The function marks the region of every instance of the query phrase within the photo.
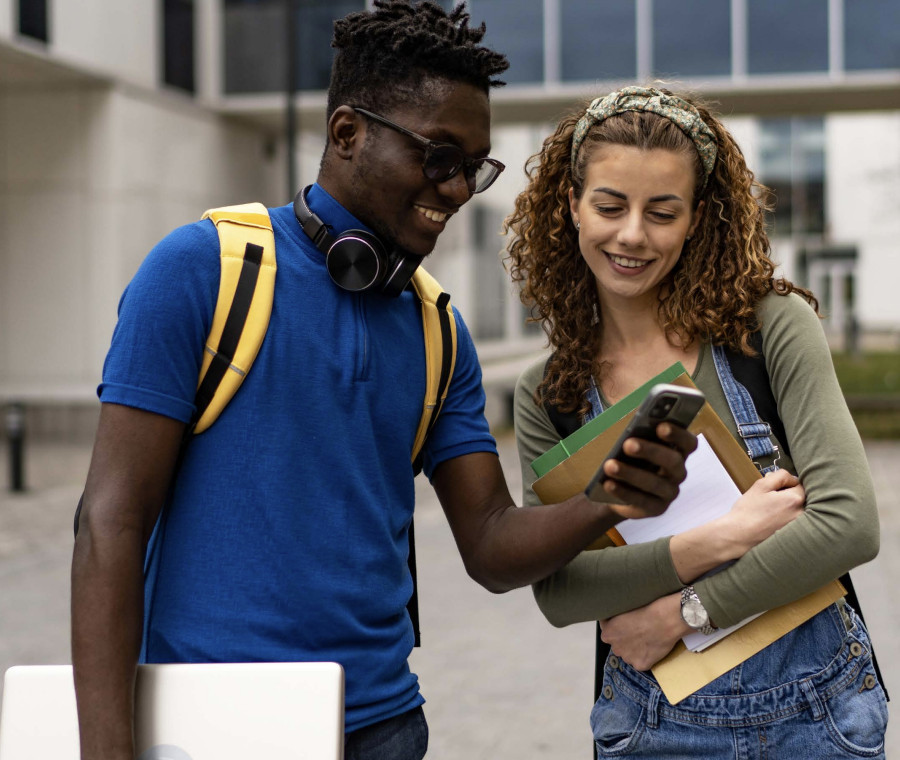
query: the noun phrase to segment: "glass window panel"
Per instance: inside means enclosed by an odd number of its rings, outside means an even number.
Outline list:
[[[828,0],[750,0],[747,4],[748,22],[748,71],[752,74],[828,71]]]
[[[284,91],[287,86],[287,59],[288,32],[285,0],[225,0],[225,91],[230,94]],[[294,4],[298,9],[299,16],[297,46],[297,87],[302,90],[327,90],[333,53],[331,46],[334,20],[348,13],[365,9],[365,0],[298,0]]]
[[[783,236],[794,234],[817,234],[825,231],[825,156],[824,121],[819,116],[789,119],[765,119],[760,121],[760,181],[773,191],[775,208],[769,225],[774,235]]]
[[[491,208],[478,204],[472,210],[474,240],[476,252],[474,259],[475,268],[473,281],[474,293],[474,325],[468,324],[475,338],[481,340],[500,339],[505,337],[505,325],[506,303],[509,296],[508,279],[500,261],[499,252],[499,231],[502,223],[503,215]]]
[[[20,0],[18,4],[19,16],[19,33],[46,42],[48,41],[48,12],[46,0]]]
[[[296,53],[298,59],[296,84],[300,90],[327,90],[329,83],[334,51],[331,47],[334,20],[353,12],[365,10],[365,0],[300,0],[299,38]]]
[[[658,0],[653,5],[653,70],[658,76],[677,77],[708,75],[728,75],[731,71],[731,15],[730,0]]]
[[[591,81],[601,79],[628,79],[636,77],[636,13],[635,0],[560,0],[561,20],[561,76],[564,81]]]
[[[822,233],[825,228],[825,205],[824,188],[825,166],[825,144],[823,119],[816,117],[794,119],[792,123],[792,135],[795,157],[795,184],[799,217],[796,221],[803,233]]]
[[[191,92],[195,90],[194,73],[194,0],[164,0],[164,70],[163,75],[165,83]]]
[[[224,43],[225,91],[232,94],[243,93],[283,91],[286,87],[286,8],[283,0],[226,0],[224,7]]]
[[[482,44],[507,56],[511,67],[498,78],[509,83],[535,83],[543,81],[544,58],[543,31],[543,0],[471,0],[468,4],[472,25],[477,26],[484,22],[487,30]]]
[[[844,24],[845,42],[844,61],[846,70],[900,68],[900,38],[897,33],[900,28],[900,2],[896,0],[844,0]]]

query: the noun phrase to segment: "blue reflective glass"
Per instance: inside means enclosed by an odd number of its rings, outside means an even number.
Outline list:
[[[224,47],[225,93],[281,92],[287,87],[288,32],[285,0],[224,0]],[[351,12],[365,10],[365,0],[304,0],[299,3],[296,46],[297,68],[296,86],[302,90],[327,90],[333,53],[330,46],[334,20]]]
[[[728,75],[731,71],[731,0],[664,0],[653,4],[653,71],[658,76],[676,77],[711,75]]]
[[[846,70],[881,69],[900,69],[900,2],[896,0],[850,0],[844,3],[844,26],[845,42],[844,61]]]
[[[758,179],[773,192],[774,210],[769,220],[773,235],[780,236],[795,234],[818,234],[825,230],[825,154],[824,121],[823,117],[794,117],[796,118],[760,119]]]
[[[482,44],[507,56],[511,67],[498,78],[509,83],[537,83],[543,81],[544,61],[543,28],[543,0],[471,0],[467,4],[474,27],[485,22],[487,30]]]
[[[828,0],[751,0],[747,4],[748,26],[748,72],[754,74],[828,71]]]
[[[560,0],[561,24],[561,78],[566,81],[590,81],[600,79],[627,79],[636,77],[636,12],[634,0]]]

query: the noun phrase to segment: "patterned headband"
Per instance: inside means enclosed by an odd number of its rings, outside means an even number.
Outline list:
[[[679,97],[666,94],[656,89],[637,86],[630,86],[593,100],[575,127],[572,140],[571,161],[574,170],[578,150],[592,126],[614,115],[630,111],[652,112],[669,120],[677,126],[692,140],[699,154],[704,170],[704,186],[713,169],[717,154],[717,148],[714,134],[694,106]]]

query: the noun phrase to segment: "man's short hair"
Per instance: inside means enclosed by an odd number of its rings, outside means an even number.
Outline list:
[[[487,93],[490,87],[505,84],[494,77],[507,69],[509,64],[505,56],[478,44],[484,36],[485,25],[470,29],[464,1],[448,12],[435,2],[428,0],[414,4],[408,0],[374,0],[375,10],[352,13],[335,21],[332,45],[336,50],[328,93],[327,118],[341,105],[354,105],[380,112],[389,112],[398,105],[421,102],[426,94],[422,85],[426,79],[443,79],[471,84]]]

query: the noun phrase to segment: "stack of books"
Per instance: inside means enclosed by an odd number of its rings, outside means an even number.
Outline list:
[[[687,475],[677,499],[658,517],[624,521],[591,546],[588,550],[604,550],[627,543],[637,543],[683,532],[727,512],[740,495],[762,476],[746,453],[707,401],[689,428],[698,436],[698,449],[687,459]],[[763,649],[843,596],[846,590],[835,580],[816,591],[791,603],[765,612],[708,636],[698,633],[685,637],[652,671],[669,702],[675,704]],[[532,487],[543,503],[557,503],[583,491],[651,388],[660,382],[695,387],[681,363],[676,363],[589,422],[533,462],[531,466],[538,477]]]

